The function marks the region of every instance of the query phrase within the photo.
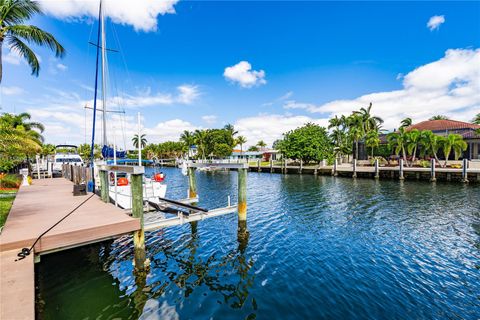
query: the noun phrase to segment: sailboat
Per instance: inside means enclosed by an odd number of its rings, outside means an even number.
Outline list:
[[[91,147],[91,160],[94,170],[94,176],[97,181],[99,180],[98,171],[98,166],[109,163],[108,158],[113,158],[113,166],[118,164],[117,158],[123,158],[127,155],[125,151],[117,151],[115,140],[112,149],[107,142],[107,119],[106,98],[106,39],[104,14],[102,4],[102,0],[100,0],[99,13],[99,25],[97,37],[96,69],[95,78],[93,116],[93,123]],[[132,197],[130,179],[129,174],[121,174],[114,172],[109,172],[109,195],[116,205],[126,209],[131,209],[132,205]],[[95,124],[96,120],[97,102],[98,73],[99,65],[99,52],[101,50],[102,97],[102,129],[103,134],[102,141],[102,154],[105,160],[96,162],[94,160]],[[165,176],[161,173],[155,172],[152,177],[144,177],[143,186],[143,196],[144,200],[155,203],[160,203],[160,198],[164,198],[167,190],[167,186],[164,180]],[[141,150],[141,141],[138,142],[138,165],[142,167]],[[138,137],[141,137],[140,114],[138,114]]]

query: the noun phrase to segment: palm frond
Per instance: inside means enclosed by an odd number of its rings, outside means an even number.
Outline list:
[[[7,38],[7,42],[9,45],[11,50],[17,53],[26,60],[30,67],[32,71],[32,75],[38,76],[40,68],[38,59],[33,51],[22,41],[18,38],[14,36],[10,36]]]
[[[29,42],[35,43],[36,45],[49,47],[53,51],[54,51],[57,57],[61,57],[65,55],[65,50],[61,44],[55,39],[53,35],[35,26],[31,25],[13,25],[6,28],[8,33],[16,37],[22,38]]]
[[[21,23],[28,20],[35,14],[42,14],[41,9],[37,1],[23,0],[2,0],[0,3],[0,20],[3,20],[4,25],[9,26]]]

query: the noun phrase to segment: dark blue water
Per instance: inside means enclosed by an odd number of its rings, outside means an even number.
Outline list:
[[[475,185],[388,181],[290,175],[248,173],[248,226],[238,226],[236,213],[146,234],[148,254],[152,269],[146,277],[133,275],[131,237],[45,256],[37,267],[39,319],[316,319],[320,318],[377,319],[476,319],[480,318],[480,187]],[[201,206],[210,208],[225,206],[229,194],[236,200],[236,172],[226,173],[196,173]],[[168,197],[185,198],[188,182],[178,169],[165,169],[169,186]]]

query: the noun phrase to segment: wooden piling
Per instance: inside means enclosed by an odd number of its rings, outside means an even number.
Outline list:
[[[134,257],[135,269],[138,271],[144,271],[148,266],[146,257],[145,246],[144,224],[143,213],[143,174],[132,174],[131,177],[132,208],[132,216],[135,218],[139,218],[140,222],[140,229],[134,232],[133,236],[134,248]]]
[[[261,167],[260,169],[261,165],[261,160],[259,159],[257,159],[257,172],[260,172],[261,171]]]
[[[462,180],[464,183],[468,183],[469,182],[468,177],[468,171],[467,173],[468,165],[468,161],[467,159],[463,159],[462,166]]]
[[[353,159],[353,171],[352,178],[356,178],[357,177],[356,168],[357,164],[357,160],[355,159]]]
[[[247,196],[246,198],[247,190],[247,169],[245,168],[241,168],[239,169],[238,170],[238,220],[241,221],[246,221],[247,209]]]
[[[273,159],[270,159],[270,173],[273,173]]]
[[[333,176],[337,176],[338,175],[337,170],[338,160],[339,159],[335,158],[333,167],[332,174]]]
[[[404,180],[404,172],[403,168],[404,164],[403,165],[403,160],[404,159],[400,158],[399,163],[399,180]]]
[[[380,178],[379,173],[379,161],[377,157],[375,160],[374,166],[375,164],[375,173],[374,177],[375,179],[379,179]]]
[[[299,174],[302,174],[303,166],[303,162],[301,158],[300,161]]]
[[[103,170],[101,170],[99,171],[100,179],[101,193],[101,197],[102,201],[107,202],[109,202],[109,187],[108,176],[108,172]]]
[[[430,180],[431,182],[435,182],[436,180],[436,174],[435,172],[436,162],[434,158],[432,158],[431,161],[431,176]]]
[[[195,168],[191,167],[188,168],[189,184],[189,196],[190,198],[194,198],[197,197],[197,191],[195,173]]]

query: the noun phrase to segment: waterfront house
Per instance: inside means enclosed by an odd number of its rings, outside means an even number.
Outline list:
[[[466,158],[470,160],[480,159],[480,134],[476,131],[480,129],[480,125],[467,122],[452,120],[426,120],[410,126],[405,130],[419,129],[417,130],[429,130],[438,135],[446,136],[453,133],[461,135],[468,146],[467,150],[463,154],[463,158]]]
[[[229,158],[229,159],[236,160],[243,160],[254,161],[258,160],[265,161],[270,161],[271,158],[274,162],[281,159],[281,155],[280,151],[276,150],[266,150],[268,149],[257,151],[243,151],[243,152],[240,150],[234,149],[231,154]]]

